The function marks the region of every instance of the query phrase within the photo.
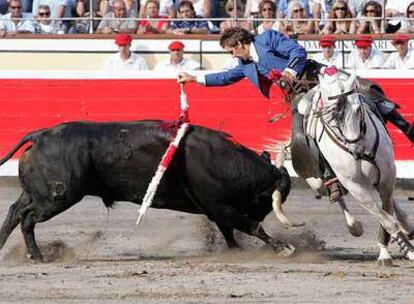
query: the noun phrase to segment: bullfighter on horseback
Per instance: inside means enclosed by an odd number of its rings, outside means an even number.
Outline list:
[[[234,57],[239,59],[239,64],[235,67],[226,71],[203,75],[193,76],[183,72],[179,74],[178,83],[196,82],[208,86],[223,86],[232,84],[246,77],[256,86],[265,97],[269,98],[269,94],[272,83],[282,85],[290,100],[299,100],[307,92],[318,84],[318,75],[324,66],[318,62],[308,59],[306,50],[295,41],[275,30],[269,30],[259,35],[254,36],[244,29],[240,28],[228,28],[222,35],[220,39],[220,45]],[[387,98],[379,86],[365,79],[358,79],[358,92],[364,96],[363,100],[371,106],[382,118],[385,122],[389,121],[397,127],[408,137],[410,141],[414,143],[414,123],[407,122],[397,111],[398,106]],[[295,103],[292,104],[293,118],[292,161],[296,171],[306,171],[301,168],[297,170],[298,164],[304,164],[309,162],[299,160],[306,157],[303,150],[299,148],[305,143],[309,144],[302,130],[302,117],[297,111]],[[322,177],[329,192],[329,198],[332,203],[340,199],[342,195],[342,189],[329,165],[319,155],[318,165],[322,176],[313,177]],[[311,175],[298,173],[303,177],[311,177]],[[297,151],[294,156],[295,145]]]

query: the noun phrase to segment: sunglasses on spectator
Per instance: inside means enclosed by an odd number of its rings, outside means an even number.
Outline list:
[[[305,10],[302,8],[298,9],[293,10],[294,13],[302,12]]]
[[[39,12],[38,15],[43,17],[44,16],[50,16],[50,12]]]
[[[413,14],[414,12],[414,10],[410,10],[409,9],[408,14]]]
[[[374,13],[377,11],[373,10],[365,10],[366,13]]]
[[[21,9],[21,6],[11,6],[11,9]]]
[[[346,11],[346,7],[336,7],[335,10],[339,10]]]
[[[229,7],[227,10],[228,12],[232,12],[234,8],[233,7]]]
[[[270,8],[263,8],[262,11],[274,11],[274,9],[269,7]]]

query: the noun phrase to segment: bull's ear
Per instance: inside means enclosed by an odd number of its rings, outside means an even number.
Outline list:
[[[261,157],[267,161],[267,162],[271,163],[271,157],[269,152],[268,151],[264,151],[261,153]]]

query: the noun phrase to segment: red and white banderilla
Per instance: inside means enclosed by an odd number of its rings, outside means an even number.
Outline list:
[[[188,114],[189,106],[186,95],[184,91],[184,84],[181,83],[180,86],[181,91],[180,98],[180,108],[181,106],[180,117],[178,124],[179,128],[174,138],[170,143],[160,162],[155,174],[152,179],[148,187],[140,208],[138,214],[138,218],[136,222],[137,227],[139,225],[148,208],[150,207],[157,190],[159,184],[162,178],[170,163],[178,149],[181,140],[185,134],[188,129],[189,125],[189,116]]]

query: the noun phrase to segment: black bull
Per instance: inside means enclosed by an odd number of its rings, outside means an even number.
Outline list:
[[[115,201],[128,201],[140,204],[162,156],[176,132],[176,126],[172,123],[160,121],[142,121],[113,123],[72,122],[28,134],[0,161],[0,165],[6,161],[25,143],[32,142],[19,160],[19,177],[23,191],[19,198],[10,208],[0,232],[0,250],[13,230],[20,222],[29,257],[36,260],[44,259],[35,241],[34,228],[36,223],[45,221],[66,210],[78,202],[86,195],[100,196],[107,207],[111,207]],[[261,157],[254,152],[234,142],[224,133],[197,126],[190,127],[158,188],[152,207],[169,209],[197,214],[203,214],[216,223],[230,248],[238,246],[233,236],[233,228],[259,238],[279,252],[285,254],[294,252],[294,247],[281,241],[274,241],[263,230],[260,223],[273,208],[281,211],[280,204],[284,202],[290,190],[290,179],[285,167],[279,169],[272,165],[267,157]]]

